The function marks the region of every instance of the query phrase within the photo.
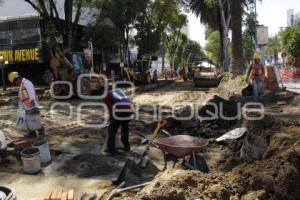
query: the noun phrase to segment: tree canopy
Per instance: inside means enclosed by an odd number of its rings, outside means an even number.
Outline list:
[[[222,63],[220,55],[221,49],[220,37],[220,33],[218,31],[214,31],[209,33],[207,40],[207,43],[205,47],[205,50],[207,54],[207,57],[216,65],[220,65]]]
[[[65,48],[73,48],[74,46],[77,34],[77,26],[82,16],[84,4],[89,1],[77,0],[66,0],[58,2],[54,0],[23,0],[26,2],[42,17],[44,21],[47,26],[45,26],[47,33],[50,39],[49,41],[52,42],[56,41],[57,39],[61,37]],[[64,12],[60,14],[61,5]]]
[[[297,25],[290,27],[286,28],[285,30],[280,33],[280,36],[282,44],[282,49],[292,56],[294,59],[295,57],[295,61],[294,65],[296,66],[300,66],[300,23],[297,24]]]

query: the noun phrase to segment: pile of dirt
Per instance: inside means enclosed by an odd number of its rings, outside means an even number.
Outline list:
[[[230,78],[230,74],[226,74],[222,80],[218,88],[217,89],[217,93],[224,98],[228,99],[230,97],[234,95],[241,95],[241,90],[247,86],[247,84],[243,79],[241,76],[239,76],[233,79]]]
[[[187,171],[179,169],[166,171],[160,174],[154,179],[152,184],[146,187],[137,194],[125,195],[121,199],[165,200],[177,200],[198,199],[209,200],[213,199],[224,200],[253,200],[257,199],[264,200],[277,200],[281,199],[294,200],[299,199],[300,191],[297,189],[300,188],[300,125],[296,124],[279,121],[267,116],[264,120],[258,121],[244,122],[249,131],[245,138],[241,141],[243,144],[240,150],[240,162],[230,170],[226,172],[221,170],[218,170],[209,174],[204,174],[197,171]]]
[[[208,101],[206,105],[199,109],[199,115],[201,120],[203,124],[212,123],[213,123],[219,127],[217,128],[225,128],[227,129],[231,127],[237,122],[238,110],[238,106],[237,102],[231,101],[229,101],[219,96],[215,95],[213,98]]]

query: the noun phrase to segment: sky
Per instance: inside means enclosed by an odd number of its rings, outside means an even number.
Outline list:
[[[300,0],[262,0],[262,2],[258,2],[257,5],[258,20],[260,24],[264,25],[269,27],[269,35],[272,36],[276,35],[280,31],[280,27],[287,27],[287,9],[294,9],[295,13],[300,12]],[[206,42],[205,39],[205,27],[200,24],[200,20],[196,18],[193,14],[189,14],[190,37],[194,40],[200,42],[201,45],[204,46]]]
[[[294,9],[296,13],[300,11],[300,0],[263,0],[262,3],[258,2],[257,7],[258,17],[258,21],[262,24],[269,27],[269,34],[274,35],[280,31],[280,27],[287,27],[287,9]],[[30,6],[22,0],[5,0],[5,4],[0,8],[0,17],[7,16],[15,16],[20,15],[29,14],[34,12]],[[189,24],[189,32],[190,38],[199,42],[203,47],[205,44],[205,27],[200,24],[200,20],[191,13],[188,14]]]

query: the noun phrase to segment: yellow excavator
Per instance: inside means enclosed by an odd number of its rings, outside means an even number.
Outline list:
[[[149,84],[155,82],[157,82],[158,78],[157,70],[152,70],[152,61],[157,61],[157,56],[147,55],[143,55],[140,60],[137,60],[133,65],[133,67],[124,67],[124,75],[127,80],[132,82],[137,83]]]
[[[98,74],[94,74],[90,68],[85,65],[85,59],[83,53],[79,52],[63,52],[59,50],[53,49],[50,52],[50,69],[52,70],[47,70],[44,75],[44,80],[45,78],[50,85],[54,81],[65,81],[71,83],[73,90],[73,94],[78,95],[77,92],[78,84],[77,86],[79,76],[83,74],[88,75],[82,78],[79,85],[81,94],[86,96],[90,95],[92,91],[99,89],[104,86],[105,82]],[[53,91],[56,96],[69,94],[70,90],[69,86],[65,84],[54,84]]]

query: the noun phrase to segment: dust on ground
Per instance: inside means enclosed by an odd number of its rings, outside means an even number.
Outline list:
[[[287,199],[294,200],[299,199],[300,191],[300,122],[299,118],[300,110],[300,97],[291,93],[282,91],[268,92],[267,90],[262,100],[265,107],[265,116],[262,120],[254,121],[244,119],[237,122],[238,126],[243,126],[248,128],[248,134],[240,141],[234,141],[223,144],[218,144],[212,143],[208,146],[204,155],[210,168],[210,173],[206,174],[198,171],[187,171],[178,167],[174,169],[170,169],[157,175],[153,180],[151,184],[137,193],[131,193],[123,194],[119,199],[167,200],[177,200],[198,199],[209,200],[213,199],[228,200],[274,200]],[[251,99],[239,96],[240,85],[233,86],[241,81],[236,79],[230,83],[223,83],[232,85],[231,96],[237,101],[246,102]],[[220,90],[223,86],[222,85],[213,91]],[[222,97],[228,97],[228,93]],[[212,155],[215,159],[211,159]]]
[[[300,179],[300,125],[299,121],[300,113],[300,97],[282,90],[276,92],[266,92],[263,99],[265,107],[265,117],[260,121],[235,120],[231,122],[217,121],[201,122],[195,127],[186,126],[188,121],[173,120],[169,109],[161,116],[168,120],[167,130],[173,134],[189,134],[210,139],[216,138],[232,128],[243,126],[248,128],[248,133],[242,140],[222,143],[211,142],[201,154],[205,158],[210,170],[208,174],[197,171],[188,171],[178,163],[173,170],[169,162],[167,171],[161,172],[163,165],[163,153],[156,148],[151,147],[148,155],[150,162],[146,169],[137,169],[130,165],[126,177],[127,185],[133,185],[149,181],[153,183],[139,192],[125,193],[114,199],[147,199],[151,200],[212,199],[236,200],[273,199],[288,199],[295,200],[299,197]],[[221,83],[219,88],[195,88],[192,82],[176,82],[164,87],[137,95],[133,99],[136,104],[142,104],[139,118],[131,121],[130,126],[130,141],[132,145],[132,153],[123,153],[114,158],[108,158],[101,155],[106,133],[106,127],[85,127],[86,124],[97,125],[106,118],[105,113],[100,106],[87,105],[81,107],[82,100],[74,99],[64,103],[70,103],[63,105],[56,105],[57,102],[46,98],[41,101],[43,117],[45,121],[47,137],[54,157],[52,164],[45,168],[43,176],[71,176],[83,178],[110,179],[114,177],[124,163],[137,157],[143,150],[144,146],[141,142],[140,134],[145,135],[151,134],[156,125],[152,106],[160,106],[168,108],[177,103],[181,109],[188,103],[204,105],[209,101],[224,102],[228,110],[238,102],[244,103],[252,99],[239,96],[242,87],[241,80],[237,79]],[[23,135],[14,127],[16,108],[16,99],[1,98],[0,128],[12,138],[17,138]],[[8,163],[0,167],[1,171],[13,173],[22,173],[20,163],[11,156]],[[200,112],[208,108],[204,107],[198,107]],[[80,108],[81,115],[76,111]],[[53,110],[53,105],[58,107]],[[106,196],[110,193],[109,189]]]

